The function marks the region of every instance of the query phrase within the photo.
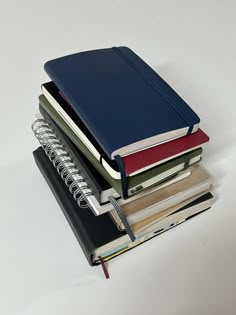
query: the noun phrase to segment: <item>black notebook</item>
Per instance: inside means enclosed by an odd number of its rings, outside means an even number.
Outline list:
[[[59,204],[75,235],[80,244],[89,263],[93,265],[93,253],[95,249],[104,245],[126,234],[124,231],[119,231],[107,212],[100,216],[95,216],[91,210],[80,208],[79,206],[65,185],[63,181],[41,147],[32,152],[37,165],[48,184]]]
[[[108,213],[106,213],[100,216],[96,216],[90,211],[80,208],[67,188],[51,162],[41,147],[32,152],[37,165],[53,193],[73,231],[90,265],[100,264],[100,260],[98,258],[98,254],[103,252],[106,254],[100,256],[105,260],[109,260],[129,250],[151,238],[171,228],[176,225],[176,215],[182,219],[178,221],[178,224],[183,222],[189,218],[194,216],[194,212],[185,212],[192,207],[184,207],[184,209],[179,209],[174,217],[171,214],[169,222],[164,227],[160,228],[161,225],[153,232],[145,234],[145,236],[132,243],[129,239],[126,232],[118,230]],[[194,202],[195,205],[201,204],[203,200],[208,200],[213,199],[212,193],[207,193],[204,198],[199,199]],[[205,211],[206,209],[202,208],[198,213]],[[118,245],[122,243],[122,247]]]

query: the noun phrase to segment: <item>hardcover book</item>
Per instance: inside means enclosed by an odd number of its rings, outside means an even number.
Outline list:
[[[44,118],[60,140],[62,140],[66,150],[69,154],[74,156],[74,160],[76,160],[76,156],[83,155],[86,157],[93,166],[92,171],[93,173],[94,168],[102,175],[95,174],[97,184],[95,185],[99,186],[99,182],[103,182],[102,178],[107,181],[107,185],[114,188],[117,193],[122,197],[124,193],[121,180],[115,179],[109,174],[103,166],[93,155],[83,143],[73,132],[68,126],[64,124],[62,119],[54,109],[53,109],[45,98],[40,96],[40,104],[39,108],[40,112]],[[142,191],[159,184],[177,175],[179,172],[200,161],[201,157],[202,149],[199,148],[195,150],[171,160],[163,164],[131,177],[127,177],[127,182],[128,198]],[[99,193],[95,187],[96,195],[99,201]],[[117,197],[113,191],[114,197]],[[69,137],[72,141],[68,140]],[[68,135],[68,138],[64,135]],[[86,168],[86,162],[84,166]],[[92,179],[88,181],[90,183]],[[76,143],[76,146],[73,144]],[[101,191],[100,187],[99,191]]]
[[[113,159],[117,156],[125,156],[169,140],[197,131],[200,120],[196,114],[170,86],[148,65],[128,47],[115,47],[111,48],[76,53],[46,62],[44,69],[73,109],[76,115],[80,118],[109,158]],[[135,116],[135,124],[132,122]]]
[[[109,203],[107,204],[101,205],[97,199],[92,189],[89,185],[86,178],[81,175],[90,173],[80,169],[82,165],[78,159],[78,164],[75,164],[75,160],[72,159],[71,154],[67,152],[55,133],[50,127],[41,114],[36,114],[37,118],[32,125],[32,129],[35,135],[49,159],[60,175],[68,189],[74,198],[81,207],[86,207],[90,206],[96,215],[99,215],[118,207],[127,203],[143,197],[148,194],[151,194],[155,191],[179,181],[191,174],[189,169],[179,174],[159,185],[152,187],[149,189],[142,191],[126,200],[120,199],[118,204],[115,199],[111,202],[110,198],[108,195]],[[122,212],[122,209],[117,210]]]
[[[79,207],[68,190],[65,186],[60,176],[57,172],[53,165],[45,154],[42,148],[40,147],[33,152],[34,158],[38,167],[53,193],[74,233],[90,265],[96,265],[101,263],[100,256],[105,260],[109,260],[137,246],[167,230],[183,222],[204,211],[210,207],[212,203],[213,197],[210,193],[207,193],[204,198],[199,198],[193,203],[179,209],[174,213],[173,213],[163,222],[156,222],[156,225],[151,227],[149,226],[147,230],[137,234],[138,238],[136,242],[132,243],[129,240],[126,232],[118,230],[108,214],[97,217],[90,211],[85,211]]]
[[[76,136],[81,141],[84,143],[97,160],[101,161],[101,162],[110,175],[116,179],[120,179],[123,168],[121,170],[116,160],[111,160],[105,153],[101,147],[97,142],[79,117],[76,117],[72,107],[65,99],[53,82],[49,82],[42,85],[42,90],[45,97],[39,96],[40,102],[46,103],[45,96],[49,103],[46,107],[52,107],[60,116],[64,120],[64,124],[69,126],[71,130]],[[135,175],[171,159],[200,147],[208,142],[209,138],[202,130],[198,130],[196,133],[168,142],[131,154],[122,158],[124,166],[124,171],[127,177]],[[74,116],[77,120],[72,120]]]
[[[209,190],[211,186],[211,177],[204,168],[199,165],[191,166],[191,175],[179,181],[157,190],[151,194],[144,196],[136,201],[132,201],[126,204],[122,205],[122,210],[128,221],[130,225],[136,223],[177,204],[197,195]]]
[[[154,224],[158,221],[162,220],[167,217],[171,215],[172,213],[176,213],[179,209],[183,209],[187,206],[192,203],[195,203],[196,200],[202,200],[201,196],[206,196],[213,188],[213,186],[210,186],[210,190],[204,191],[194,196],[174,205],[174,206],[168,208],[145,218],[133,224],[132,225],[132,231],[135,233],[139,232],[145,229],[146,229]],[[119,229],[124,230],[125,228],[122,222],[117,214],[115,210],[111,210],[109,213]]]

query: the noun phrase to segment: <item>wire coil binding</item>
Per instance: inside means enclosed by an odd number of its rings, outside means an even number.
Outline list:
[[[84,180],[76,166],[57,138],[53,131],[49,126],[46,121],[42,118],[38,118],[33,122],[32,126],[32,130],[49,159],[52,163],[63,180],[76,201],[81,208],[89,208],[89,203],[87,199],[88,196],[92,195],[92,191]]]

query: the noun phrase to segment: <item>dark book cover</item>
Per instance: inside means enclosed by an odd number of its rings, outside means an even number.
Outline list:
[[[56,124],[59,127],[73,143],[76,147],[78,154],[82,153],[90,162],[111,186],[122,196],[124,192],[123,189],[122,184],[120,179],[116,179],[111,176],[102,164],[95,157],[70,127],[70,126],[66,124],[62,118],[49,102],[44,95],[39,95],[39,108],[42,115],[52,130]],[[191,159],[199,158],[197,161],[200,161],[200,158],[202,152],[202,148],[197,148],[199,149],[194,150],[162,164],[147,170],[141,173],[134,176],[127,177],[127,183],[129,192],[128,195],[131,196],[135,193],[137,187],[143,187],[143,183],[148,180],[154,177],[162,174],[166,171],[178,165],[182,164],[183,166],[180,170],[184,170],[189,166]],[[162,181],[157,180],[153,186],[160,184],[161,182],[169,179],[169,175],[168,177],[162,176]],[[178,171],[170,176],[175,176],[179,171]],[[150,187],[147,186],[146,189]],[[134,193],[132,192],[134,189]]]
[[[90,265],[93,265],[93,253],[95,249],[108,243],[126,234],[127,232],[119,231],[113,222],[108,213],[106,213],[100,216],[95,216],[89,208],[86,209],[80,208],[59,175],[41,147],[40,147],[33,152],[34,159],[37,165],[49,186],[61,208],[77,239]]]
[[[58,88],[55,84],[55,83],[51,81],[46,83],[42,84],[42,86],[53,98],[68,115],[76,124],[82,132],[89,140],[99,153],[102,158],[105,159],[108,164],[117,172],[119,172],[119,169],[116,161],[112,160],[108,157],[106,155],[104,151],[95,139],[89,130],[86,126],[82,121],[79,116],[77,116],[73,108],[65,98]]]
[[[94,250],[127,234],[126,232],[118,230],[110,217],[107,213],[100,216],[95,216],[90,209],[84,209],[80,208],[59,175],[42,148],[40,147],[33,152],[34,159],[37,165],[55,197],[59,205],[78,241],[90,265],[99,264],[93,261],[93,256]],[[179,212],[213,197],[211,193],[207,193],[207,194],[199,198],[187,205],[175,211]],[[142,243],[135,244],[134,246],[138,246],[149,240],[148,239]],[[157,233],[156,236],[165,231],[167,231],[167,229]],[[195,216],[195,214],[185,219],[187,220]],[[168,229],[172,228],[171,224]],[[125,250],[127,251],[133,248],[135,247]],[[117,254],[119,255],[123,253],[122,252]],[[200,212],[206,211],[205,209]]]
[[[114,159],[116,155],[125,155],[122,149],[126,148],[126,155],[135,152],[133,148],[127,149],[130,145],[135,143],[139,146],[138,151],[143,149],[147,146],[146,139],[152,139],[152,145],[172,139],[167,133],[182,129],[180,137],[192,132],[193,126],[198,125],[200,120],[196,114],[170,86],[148,65],[128,47],[115,47],[95,50],[72,54],[46,62],[44,69],[68,101],[77,115],[89,130],[110,159]],[[167,138],[160,140],[152,138],[165,133]]]

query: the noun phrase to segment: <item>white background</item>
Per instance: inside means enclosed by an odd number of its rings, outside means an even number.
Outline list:
[[[12,314],[70,314],[207,314],[236,314],[236,209],[235,205],[236,147],[236,60],[236,1],[230,1],[104,1],[55,1],[12,1],[0,1],[0,72],[1,107],[0,132],[1,138],[0,159],[0,313],[5,315]],[[73,52],[114,46],[127,45],[135,51],[157,71],[193,108],[201,116],[201,125],[211,138],[209,146],[205,149],[202,164],[206,166],[214,178],[218,201],[210,211],[111,261],[108,265],[111,278],[106,281],[101,269],[89,266],[76,240],[51,193],[34,163],[31,152],[39,145],[31,133],[30,126],[38,107],[38,96],[40,92],[40,84],[48,80],[42,66],[47,60]]]

